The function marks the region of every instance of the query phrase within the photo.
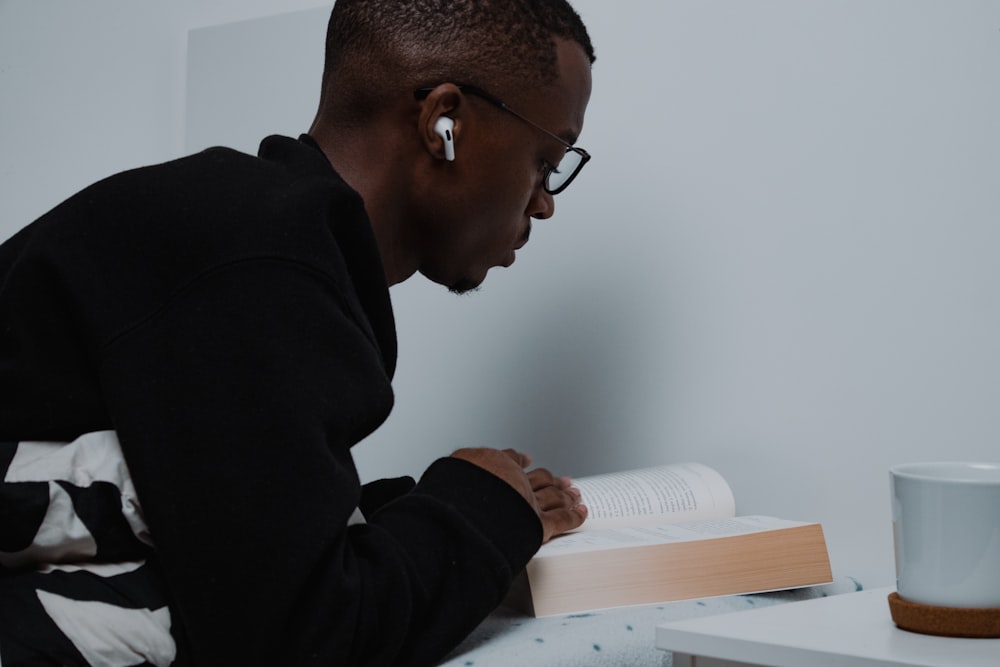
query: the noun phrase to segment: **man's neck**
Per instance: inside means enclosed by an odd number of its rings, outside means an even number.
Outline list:
[[[414,246],[405,234],[405,191],[400,189],[401,181],[394,164],[389,157],[396,153],[388,146],[380,146],[375,142],[351,137],[351,133],[340,133],[335,136],[320,131],[315,127],[309,131],[333,167],[348,185],[362,196],[380,253],[387,281],[390,286],[404,281],[416,272],[418,263],[413,251]]]

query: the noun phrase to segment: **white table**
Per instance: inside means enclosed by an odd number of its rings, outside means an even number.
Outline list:
[[[656,647],[673,652],[673,667],[734,667],[742,665],[764,665],[772,667],[898,667],[997,667],[1000,663],[1000,639],[971,639],[930,636],[901,630],[892,622],[886,597],[895,589],[889,587],[713,616],[668,622],[657,626]]]

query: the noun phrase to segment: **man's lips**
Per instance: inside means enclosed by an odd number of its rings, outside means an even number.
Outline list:
[[[519,240],[518,244],[514,246],[514,250],[518,250],[527,244],[532,230],[532,225],[529,219],[525,228],[524,232]]]
[[[530,219],[525,228],[524,232],[515,244],[512,249],[503,265],[504,267],[508,267],[512,265],[516,258],[516,251],[524,247],[528,243],[532,228]]]

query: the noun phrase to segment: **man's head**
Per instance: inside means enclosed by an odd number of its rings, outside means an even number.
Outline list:
[[[337,0],[330,19],[321,106],[311,131],[339,171],[364,196],[391,282],[398,282],[416,271],[459,292],[480,284],[490,267],[511,264],[515,250],[526,242],[531,218],[548,218],[555,204],[543,181],[580,133],[591,87],[590,68],[595,56],[586,31],[577,14],[562,0]],[[440,129],[443,117],[452,125],[455,158],[448,161]]]

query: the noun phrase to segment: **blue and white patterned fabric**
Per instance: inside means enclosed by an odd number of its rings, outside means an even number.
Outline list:
[[[440,667],[508,667],[512,665],[558,667],[672,667],[672,654],[655,648],[655,627],[668,621],[712,615],[861,590],[861,585],[853,578],[839,577],[831,584],[806,588],[749,595],[730,596],[610,609],[592,612],[534,618],[504,607],[493,613],[442,663]]]

